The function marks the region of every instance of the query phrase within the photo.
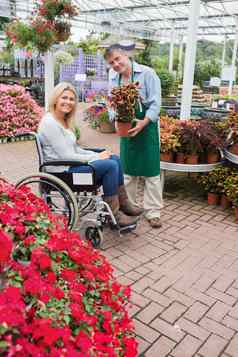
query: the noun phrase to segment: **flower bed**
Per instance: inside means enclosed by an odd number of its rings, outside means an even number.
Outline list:
[[[45,203],[26,188],[17,189],[0,179],[0,270],[1,274],[0,307],[0,356],[21,356],[77,357],[103,356],[118,357],[132,357],[137,355],[137,344],[134,338],[132,322],[128,316],[126,305],[130,294],[130,289],[117,283],[112,274],[112,268],[105,258],[85,242],[81,241],[77,233],[67,231],[63,218],[55,217],[49,210]]]
[[[12,140],[17,135],[33,131],[36,131],[40,120],[43,114],[43,110],[32,98],[29,93],[27,93],[24,87],[17,85],[10,85],[0,84],[0,106],[2,109],[0,113],[0,142],[6,142],[11,139]]]

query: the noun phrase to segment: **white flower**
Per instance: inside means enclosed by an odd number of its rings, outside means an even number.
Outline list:
[[[57,51],[55,54],[55,59],[57,63],[62,64],[66,64],[68,65],[72,63],[74,59],[72,55],[70,53],[60,50],[62,51]]]

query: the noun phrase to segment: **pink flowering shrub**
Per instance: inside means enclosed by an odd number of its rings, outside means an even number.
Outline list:
[[[0,116],[0,137],[14,137],[15,135],[32,131],[36,131],[40,119],[41,119],[43,112],[42,108],[32,99],[29,93],[27,93],[24,87],[17,85],[10,85],[0,84],[0,109],[1,107]]]
[[[128,316],[127,305],[130,293],[130,288],[121,285],[113,278],[111,266],[101,253],[95,250],[85,242],[81,241],[77,233],[69,232],[63,221],[51,213],[45,203],[27,189],[15,189],[12,185],[0,180],[0,355],[4,357],[111,357],[132,357],[137,355],[137,344],[133,334],[133,325],[131,320]]]

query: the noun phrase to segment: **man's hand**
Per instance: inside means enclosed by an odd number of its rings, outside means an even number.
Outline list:
[[[145,128],[143,127],[145,127],[149,124],[150,120],[147,118],[142,119],[144,120],[135,119],[132,121],[136,122],[136,126],[133,128],[129,130],[128,131],[129,136],[133,137],[135,136]]]
[[[109,151],[105,151],[107,150],[103,151],[100,153],[99,154],[100,159],[105,160],[105,159],[109,159],[111,157],[112,153]]]

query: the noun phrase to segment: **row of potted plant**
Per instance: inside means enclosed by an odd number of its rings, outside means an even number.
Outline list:
[[[214,163],[220,160],[220,151],[224,145],[225,132],[223,124],[206,120],[198,120],[200,121],[193,120],[185,121],[171,118],[166,116],[160,118],[161,161],[191,164],[196,164],[200,162],[207,163]]]
[[[128,315],[128,301],[130,293],[130,288],[119,284],[113,276],[112,267],[101,253],[95,250],[87,243],[79,239],[78,233],[68,231],[63,218],[53,215],[45,203],[27,188],[17,189],[0,178],[0,335],[0,356],[30,356],[34,357],[41,356],[47,357],[70,356],[96,356],[133,357],[137,355],[137,343],[134,337],[134,330],[132,322]]]
[[[238,169],[228,166],[219,166],[207,174],[202,175],[198,178],[198,182],[202,185],[203,189],[207,192],[208,196],[208,204],[212,205],[216,205],[220,203],[223,208],[227,208],[232,205],[234,208],[236,218],[238,219]]]

